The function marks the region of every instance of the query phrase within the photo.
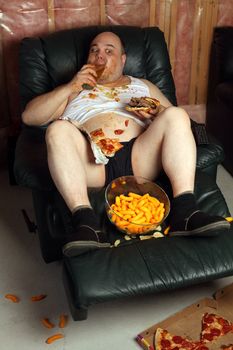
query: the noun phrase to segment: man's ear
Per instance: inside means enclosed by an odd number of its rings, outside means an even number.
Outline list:
[[[125,65],[126,59],[126,57],[127,59],[126,54],[122,54],[122,64]]]

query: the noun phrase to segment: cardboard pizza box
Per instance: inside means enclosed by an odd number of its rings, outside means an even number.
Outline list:
[[[233,323],[233,284],[232,284],[217,291],[213,296],[213,298],[204,298],[178,312],[164,320],[139,333],[136,338],[137,341],[144,350],[155,350],[154,341],[155,334],[158,327],[165,329],[174,335],[179,335],[195,341],[200,340],[201,326],[202,315],[207,312],[216,314],[224,318]],[[217,341],[206,344],[210,350],[223,350],[226,345],[233,344],[233,332],[221,337]]]

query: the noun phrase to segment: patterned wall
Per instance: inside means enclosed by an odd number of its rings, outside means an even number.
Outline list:
[[[18,50],[20,40],[26,36],[33,36],[68,28],[99,24],[151,26],[158,26],[164,31],[169,50],[177,92],[178,103],[182,105],[205,104],[208,73],[208,60],[213,27],[218,26],[233,25],[233,0],[105,0],[34,0],[28,1],[12,0],[8,1],[0,0],[0,127],[9,125],[10,121],[19,119],[18,73]]]

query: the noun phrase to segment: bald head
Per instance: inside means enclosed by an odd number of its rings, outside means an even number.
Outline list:
[[[100,40],[103,41],[107,41],[105,42],[111,41],[109,42],[113,41],[115,43],[116,47],[120,48],[121,52],[121,54],[125,54],[125,49],[123,44],[119,36],[112,32],[107,32],[107,31],[99,34],[95,37],[91,43],[91,46]]]
[[[98,82],[103,83],[107,83],[117,81],[122,78],[124,66],[126,61],[126,55],[125,55],[122,43],[120,39],[117,35],[112,32],[102,32],[95,37],[91,43],[87,62],[96,66],[103,65],[105,66],[104,72],[102,73],[101,78],[98,79]]]

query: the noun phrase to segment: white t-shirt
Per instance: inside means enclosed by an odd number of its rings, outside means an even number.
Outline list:
[[[59,119],[71,120],[75,120],[80,125],[81,125],[93,117],[102,113],[111,112],[115,112],[119,115],[122,115],[135,120],[139,124],[146,127],[146,121],[144,122],[136,117],[131,113],[125,110],[125,107],[128,103],[132,97],[137,97],[150,96],[149,88],[146,84],[139,79],[130,76],[131,83],[120,87],[110,88],[102,86],[97,84],[92,90],[84,90],[68,104],[63,114]]]
[[[73,100],[69,102],[65,110],[59,119],[74,121],[77,127],[82,126],[85,122],[98,115],[109,112],[113,112],[126,117],[132,119],[140,125],[145,127],[151,122],[146,118],[144,122],[136,116],[126,110],[125,107],[132,97],[139,97],[150,96],[150,92],[148,87],[144,82],[139,79],[129,76],[131,82],[128,84],[120,87],[110,88],[97,84],[92,90],[84,90],[77,96]],[[109,160],[102,152],[100,148],[90,139],[91,147],[97,164],[107,164]]]

